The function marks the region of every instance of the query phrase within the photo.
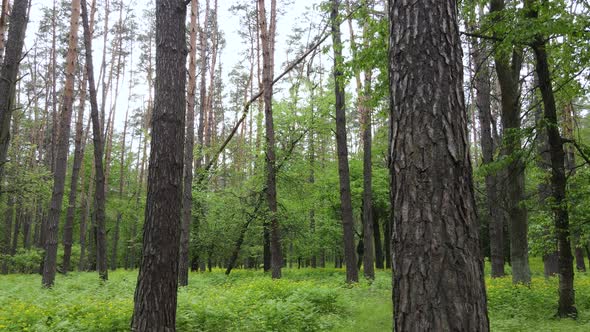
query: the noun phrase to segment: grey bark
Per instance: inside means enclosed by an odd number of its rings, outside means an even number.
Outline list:
[[[131,326],[133,331],[175,331],[178,278],[178,262],[182,213],[181,208],[184,154],[186,96],[186,58],[187,52],[185,23],[187,10],[183,0],[156,0],[156,67],[155,94],[152,124],[152,138],[148,174],[148,184],[143,237],[143,247],[140,267],[134,299],[134,310]]]
[[[425,0],[417,2],[389,0],[390,33],[389,69],[390,81],[390,118],[392,122],[392,144],[390,160],[393,167],[392,190],[394,218],[392,246],[393,255],[394,327],[396,331],[489,331],[483,272],[483,262],[480,257],[475,204],[468,144],[467,119],[463,89],[463,69],[461,43],[459,32],[456,1]]]

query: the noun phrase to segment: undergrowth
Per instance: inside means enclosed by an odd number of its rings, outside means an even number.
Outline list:
[[[391,331],[391,275],[387,272],[378,272],[375,282],[363,281],[355,285],[344,284],[344,271],[340,269],[284,269],[282,280],[274,281],[259,271],[236,270],[227,278],[220,269],[209,273],[191,273],[189,287],[179,288],[177,318],[177,331]],[[0,276],[0,331],[129,331],[130,318],[133,310],[133,293],[136,282],[136,271],[119,271],[110,272],[108,282],[101,285],[95,273],[72,273],[66,276],[59,275],[53,289],[42,289],[39,275],[14,275]],[[577,306],[579,313],[578,320],[555,318],[558,280],[554,278],[547,280],[542,276],[542,265],[532,260],[533,278],[530,286],[513,286],[509,276],[497,279],[486,278],[489,313],[492,331],[590,331],[590,275],[577,272],[575,281]]]

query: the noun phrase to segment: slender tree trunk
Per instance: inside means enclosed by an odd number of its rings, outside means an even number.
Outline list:
[[[128,122],[128,114],[129,108],[127,108],[125,115],[124,126],[123,130],[121,143],[120,164],[119,190],[118,195],[121,202],[123,201],[124,183],[125,153],[126,155],[126,137]],[[118,210],[114,233],[113,239],[112,243],[113,243],[111,258],[111,269],[116,270],[118,266],[118,248],[120,233],[120,229],[123,212]]]
[[[108,88],[109,84],[106,80],[106,59],[108,47],[109,16],[110,12],[110,0],[104,0],[104,7],[105,11],[104,15],[103,38],[103,43],[102,60],[99,73],[98,82],[102,81],[102,96],[100,114],[100,124],[103,129],[107,127],[105,122],[106,118],[106,101]],[[101,131],[101,139],[104,143],[105,139]]]
[[[148,177],[148,186],[144,228],[142,258],[134,300],[135,304],[131,330],[140,331],[175,331],[178,278],[178,266],[180,231],[182,215],[181,210],[184,153],[186,96],[186,32],[185,22],[187,10],[183,0],[156,0],[156,60],[155,100],[152,124],[152,139]]]
[[[487,56],[487,48],[485,42],[472,38],[472,54],[474,65],[475,76],[476,104],[479,114],[481,141],[480,139],[482,153],[483,165],[489,165],[494,162],[494,158],[495,150],[492,132],[491,99],[491,86],[490,82],[491,78]],[[490,173],[485,175],[486,195],[486,206],[485,217],[489,223],[489,232],[491,257],[491,273],[492,279],[505,276],[504,267],[504,254],[503,221],[502,211],[499,205],[498,188],[497,184],[498,180],[497,174]]]
[[[85,61],[88,78],[88,82],[93,130],[94,155],[95,173],[95,210],[94,217],[96,220],[96,252],[97,268],[100,279],[104,281],[108,280],[107,259],[106,252],[107,248],[106,241],[105,212],[105,189],[103,161],[103,146],[101,126],[98,111],[97,95],[94,77],[92,51],[92,40],[88,17],[87,5],[85,1],[81,1],[82,7],[82,14],[84,29]]]
[[[348,161],[348,152],[346,127],[344,79],[342,71],[343,62],[341,37],[340,28],[340,21],[338,13],[340,5],[340,0],[332,0],[331,15],[331,20],[334,57],[334,68],[335,92],[336,102],[335,106],[336,120],[336,138],[338,161],[338,167],[340,190],[340,203],[343,232],[344,253],[346,262],[346,281],[349,283],[358,282],[358,272],[356,268],[356,258],[354,240],[354,230],[352,204],[350,185],[350,175]]]
[[[55,157],[55,164],[53,190],[47,224],[46,250],[42,282],[43,286],[48,288],[52,287],[54,283],[57,264],[58,228],[62,207],[69,149],[69,143],[72,111],[73,109],[75,74],[77,59],[78,30],[80,14],[80,0],[73,0],[71,3],[71,10],[70,27],[68,49],[66,60],[65,85],[61,113],[60,126]]]
[[[275,148],[275,137],[272,104],[273,88],[272,88],[274,65],[275,31],[276,27],[276,0],[271,0],[270,21],[267,25],[266,11],[264,0],[258,0],[258,16],[260,37],[262,46],[263,64],[263,94],[265,110],[266,165],[266,197],[269,208],[270,242],[272,279],[276,279],[281,278],[282,257],[281,250],[280,232],[277,211],[276,161]]]
[[[533,45],[536,61],[536,70],[539,80],[539,87],[543,96],[544,114],[551,157],[552,178],[551,176],[552,195],[554,200],[553,209],[558,243],[559,287],[559,299],[558,316],[563,317],[575,317],[577,313],[575,302],[573,278],[573,259],[571,249],[568,211],[565,205],[566,195],[565,156],[562,139],[560,135],[557,123],[557,115],[547,55],[544,38],[538,37]]]
[[[563,145],[563,140],[559,132],[557,113],[550,72],[546,47],[545,36],[537,35],[532,45],[536,61],[536,71],[539,82],[539,87],[543,99],[544,111],[544,122],[546,126],[551,162],[551,182],[553,201],[552,205],[558,242],[559,290],[558,316],[575,318],[578,314],[575,305],[573,260],[570,240],[569,217],[566,202],[566,189],[567,181],[565,173],[565,153]],[[538,15],[537,9],[533,9],[536,0],[524,0],[525,6],[528,10],[529,17],[536,19]]]
[[[520,104],[520,85],[519,80],[522,61],[522,50],[514,47],[512,53],[512,59],[499,52],[494,53],[495,62],[501,93],[502,125],[503,129],[503,154],[512,158],[505,171],[506,176],[505,183],[510,184],[505,187],[505,193],[510,224],[510,253],[513,283],[530,283],[531,276],[528,258],[528,225],[527,208],[521,203],[524,199],[524,164],[520,157],[521,146],[520,131],[521,127]],[[490,12],[495,13],[501,12],[505,8],[504,0],[491,0]]]
[[[6,208],[4,212],[5,224],[2,250],[2,254],[7,256],[12,253],[11,248],[11,236],[12,226],[14,218],[14,206],[15,200],[13,196],[7,198]],[[3,274],[8,274],[8,263],[6,259],[2,263],[1,272]]]
[[[179,271],[179,286],[188,286],[188,276],[190,259],[189,255],[190,225],[192,217],[192,205],[193,199],[192,194],[193,172],[193,161],[194,157],[193,153],[194,149],[194,118],[196,87],[196,57],[197,45],[196,41],[197,33],[197,24],[198,4],[198,0],[192,0],[190,13],[191,17],[190,30],[190,42],[188,80],[187,103],[184,166],[183,200],[182,219],[182,223],[180,241]]]
[[[83,124],[87,86],[87,75],[85,71],[80,85],[79,106],[76,124],[75,144],[74,159],[72,169],[68,206],[64,228],[63,242],[64,246],[63,267],[64,274],[70,270],[71,251],[73,240],[73,224],[74,220],[78,186],[78,179],[80,178],[80,174],[84,153],[84,148],[82,142],[83,136]],[[80,224],[80,229],[83,227]]]
[[[47,98],[51,98],[52,118],[51,140],[50,151],[50,169],[52,173],[55,171],[56,158],[57,154],[57,148],[59,136],[59,120],[57,96],[57,51],[56,47],[57,39],[57,15],[56,0],[53,0],[52,19],[51,27],[52,25],[51,60],[50,66],[51,68],[51,96]]]
[[[372,145],[371,120],[371,110],[369,106],[369,92],[371,88],[371,76],[369,71],[365,71],[365,92],[361,99],[361,127],[363,142],[363,207],[362,212],[363,234],[363,243],[364,247],[363,254],[363,269],[365,278],[370,279],[375,279],[374,264],[373,221],[372,184],[372,155],[371,151]]]
[[[537,160],[537,166],[545,172],[550,172],[551,158],[548,143],[547,132],[544,124],[542,102],[542,100],[538,100],[535,93],[535,98],[532,102],[538,105],[535,110],[535,121],[537,125],[537,133],[536,138],[537,152],[539,156]],[[555,236],[549,236],[546,246],[548,249],[544,252],[542,257],[544,268],[544,276],[547,278],[555,276],[559,273],[557,246],[557,240]],[[543,180],[537,186],[539,206],[542,207],[547,205],[552,193],[550,184]],[[551,227],[547,227],[544,231],[546,236],[552,234]],[[537,75],[535,75],[535,86],[539,85]]]
[[[393,210],[388,217],[384,219],[384,243],[385,265],[385,269],[391,269],[391,261],[392,257],[391,250],[391,227],[393,220]],[[394,169],[390,166],[391,170],[390,172],[392,173]]]
[[[374,207],[373,209],[372,221],[373,223],[373,230],[375,254],[375,265],[377,269],[384,269],[384,262],[383,245],[381,240],[381,236],[378,212]]]
[[[22,202],[19,201],[19,199],[11,198],[14,199],[14,203],[13,210],[17,210],[14,212],[14,228],[12,231],[12,246],[10,249],[10,255],[14,256],[16,253],[16,249],[18,249],[18,235],[20,232],[20,223],[21,219],[19,215],[20,213],[20,207]]]
[[[315,139],[314,130],[312,129],[309,134],[309,164],[310,168],[309,183],[312,187],[315,185]],[[312,239],[315,239],[316,222],[315,217],[315,208],[313,200],[312,202],[312,207],[309,212],[310,226],[310,230],[312,234]],[[317,250],[315,247],[311,257],[311,267],[316,269],[317,265]],[[312,105],[312,111],[311,115],[312,119],[312,127],[313,129],[314,113],[313,115],[314,110]],[[311,96],[311,100],[313,100],[314,93],[312,89]]]
[[[419,2],[389,1],[390,35],[389,66],[390,84],[391,152],[394,229],[392,245],[393,257],[393,275],[394,327],[396,331],[489,331],[482,261],[479,252],[478,229],[468,143],[467,118],[463,88],[463,67],[456,1],[423,0]]]
[[[2,0],[0,18],[0,64],[2,64],[4,59],[4,52],[6,40],[5,37],[6,37],[7,17],[9,14],[9,0]]]
[[[27,12],[30,0],[14,0],[13,9],[11,14],[6,51],[3,62],[0,69],[0,105],[0,183],[4,181],[4,166],[7,161],[7,156],[10,137],[10,126],[12,114],[14,108],[13,101],[15,93],[17,76],[22,55],[21,55],[24,42],[26,28],[28,20]],[[2,191],[2,185],[0,184],[0,192]]]

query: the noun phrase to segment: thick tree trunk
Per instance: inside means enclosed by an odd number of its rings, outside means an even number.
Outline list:
[[[13,101],[15,93],[17,76],[22,55],[21,56],[28,19],[29,0],[15,0],[13,6],[10,18],[10,23],[4,61],[1,65],[0,72],[0,170],[0,193],[2,190],[1,182],[3,182],[4,174],[4,166],[7,161],[7,156],[10,137],[10,126],[12,114],[14,108]]]
[[[277,213],[276,159],[275,148],[275,137],[272,104],[273,89],[275,34],[276,22],[276,0],[271,0],[270,19],[270,23],[267,24],[265,5],[263,0],[258,0],[258,16],[260,37],[262,46],[263,64],[263,94],[265,110],[266,164],[266,197],[270,213],[269,218],[270,246],[272,278],[275,279],[281,278],[282,257],[279,225]]]
[[[100,279],[104,281],[108,280],[107,259],[106,230],[105,223],[105,189],[103,161],[103,146],[101,126],[98,107],[96,87],[94,77],[92,51],[92,37],[88,19],[88,13],[86,1],[81,1],[82,7],[82,14],[84,29],[85,61],[88,78],[88,82],[93,130],[94,155],[95,173],[95,212],[93,217],[96,221],[96,264]]]
[[[559,287],[559,300],[557,316],[562,317],[577,317],[577,311],[575,304],[573,259],[570,240],[569,217],[567,207],[566,187],[567,183],[565,171],[565,154],[562,137],[559,132],[557,113],[550,72],[545,39],[542,35],[537,35],[532,45],[536,61],[536,71],[544,107],[544,115],[551,159],[551,182],[553,202],[552,206],[558,243]],[[532,7],[536,0],[525,0],[525,6],[529,9],[528,16],[536,20],[538,14],[536,9]]]
[[[342,70],[343,63],[341,35],[340,30],[340,21],[338,13],[340,5],[340,0],[332,0],[331,15],[331,30],[333,42],[334,60],[334,67],[333,72],[335,83],[335,88],[336,137],[340,194],[341,216],[342,219],[343,233],[344,254],[346,262],[346,281],[350,283],[354,282],[358,282],[358,271],[356,268],[356,258],[354,242],[354,229],[352,203],[350,185],[350,175],[348,161],[348,154],[345,107],[345,93],[344,89],[345,83]]]
[[[68,50],[66,60],[65,85],[61,113],[60,126],[55,157],[55,167],[54,174],[53,189],[48,218],[47,227],[46,249],[42,283],[44,287],[53,287],[57,264],[58,231],[59,221],[61,213],[67,167],[67,160],[69,152],[69,143],[72,112],[73,108],[74,92],[75,74],[77,59],[78,28],[80,15],[80,0],[73,0],[71,3],[71,12]]]
[[[180,239],[179,274],[179,286],[187,286],[190,259],[189,255],[190,225],[192,217],[192,205],[193,199],[192,194],[193,172],[193,161],[194,157],[193,153],[194,149],[194,118],[196,86],[196,57],[197,45],[196,41],[197,33],[197,23],[198,1],[192,0],[191,5],[190,39],[189,43],[190,47],[189,58],[188,83],[187,100],[186,125],[186,131],[184,163],[184,176],[183,193],[182,216],[182,223]]]
[[[482,261],[479,252],[478,230],[467,135],[467,118],[463,90],[463,69],[456,1],[425,0],[411,3],[393,0],[389,2],[390,34],[390,54],[389,58],[392,134],[391,162],[394,170],[392,181],[394,221],[393,246],[393,273],[394,325],[396,331],[489,331]]]
[[[184,155],[186,95],[186,57],[187,53],[185,23],[187,10],[183,0],[156,0],[156,65],[155,98],[152,125],[152,140],[148,173],[148,185],[144,227],[142,257],[134,299],[134,312],[131,325],[133,331],[175,331],[178,278],[178,265],[180,232],[182,215],[181,210]]]
[[[495,62],[501,93],[502,124],[504,132],[502,153],[512,159],[505,171],[506,176],[505,183],[510,184],[505,187],[506,199],[510,225],[510,252],[513,283],[530,283],[531,276],[528,258],[528,220],[526,207],[521,203],[524,199],[524,164],[520,157],[521,146],[520,131],[521,127],[520,104],[520,85],[519,80],[522,61],[522,50],[515,47],[512,52],[512,59],[497,51],[495,55]],[[497,13],[505,8],[504,0],[491,0],[490,12]]]

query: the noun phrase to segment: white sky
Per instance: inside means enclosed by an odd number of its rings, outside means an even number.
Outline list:
[[[226,45],[221,54],[224,82],[227,90],[229,89],[228,74],[237,62],[246,61],[239,56],[246,47],[236,32],[240,29],[239,18],[234,16],[229,11],[229,7],[241,1],[235,0],[221,1],[219,3],[219,28],[223,31],[226,41]],[[283,64],[286,60],[286,38],[297,24],[305,24],[303,18],[306,8],[318,4],[320,0],[294,0],[285,6],[281,5],[282,0],[278,0],[279,6],[286,14],[277,19],[277,32],[275,58],[275,71],[278,76],[283,70]],[[32,4],[30,21],[27,31],[27,36],[24,48],[29,49],[33,47],[35,33],[38,29],[41,7],[52,7],[53,0],[32,0]],[[117,108],[115,121],[117,130],[122,130],[123,119],[129,98],[128,93],[128,82],[122,82],[117,102]],[[102,37],[95,39],[93,46],[95,75],[97,79],[102,57]],[[143,10],[148,7],[149,0],[126,0],[125,4],[132,3],[138,20],[139,29],[141,29],[141,18]],[[110,24],[114,23],[118,17],[117,13],[111,13]],[[135,49],[133,53],[135,58],[139,56],[139,50]],[[134,89],[139,93],[143,89],[139,86]],[[133,60],[134,68],[138,62],[137,58]],[[190,18],[190,11],[187,17],[187,25]],[[290,56],[288,60],[292,60],[295,56]],[[137,107],[141,102],[141,98],[137,102]],[[126,71],[125,81],[129,76]],[[214,0],[210,0],[212,8]],[[202,4],[204,7],[204,0],[200,0]],[[267,11],[271,5],[267,4]],[[82,36],[80,29],[79,39]],[[315,36],[315,30],[311,36]],[[99,8],[99,12],[104,11]],[[314,19],[318,19],[317,15]]]

